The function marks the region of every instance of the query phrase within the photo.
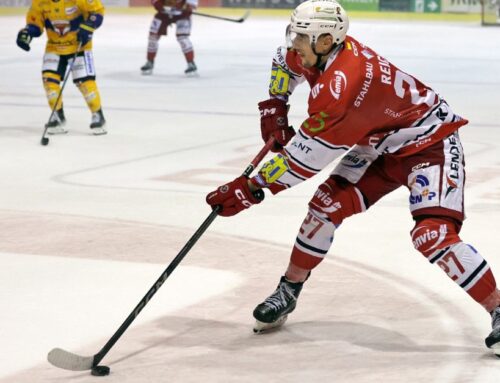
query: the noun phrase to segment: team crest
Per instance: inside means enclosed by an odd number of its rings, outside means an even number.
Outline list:
[[[52,25],[54,29],[54,30],[58,35],[63,36],[70,32],[70,26],[69,21],[65,20],[54,20],[53,22],[52,20]]]

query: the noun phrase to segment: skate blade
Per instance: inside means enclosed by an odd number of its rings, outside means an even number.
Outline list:
[[[193,71],[195,72],[191,72],[185,73],[186,78],[187,77],[191,77],[192,78],[199,77],[199,75],[197,71]]]
[[[284,315],[274,322],[270,323],[266,323],[256,320],[256,322],[253,329],[254,333],[259,334],[269,332],[280,327],[285,323],[287,319],[287,315]]]
[[[103,128],[91,128],[92,134],[96,136],[102,135],[106,135],[108,131]]]
[[[154,70],[143,70],[145,71],[141,71],[141,74],[146,76],[151,75],[152,75],[153,71]]]
[[[60,128],[59,129],[49,128],[47,130],[47,134],[52,135],[56,135],[67,134],[68,132],[68,130]]]

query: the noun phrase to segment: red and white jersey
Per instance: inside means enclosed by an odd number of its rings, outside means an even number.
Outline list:
[[[324,70],[302,67],[300,58],[295,51],[280,47],[274,57],[270,89],[271,96],[286,100],[300,82],[307,81],[311,88],[308,103],[308,117],[302,124],[297,134],[285,148],[290,168],[269,188],[274,192],[293,186],[316,174],[336,158],[355,146],[364,154],[363,158],[351,155],[352,169],[367,168],[372,161],[380,155],[390,153],[400,156],[413,154],[447,137],[468,121],[453,113],[446,102],[430,88],[412,76],[402,71],[372,50],[348,36],[343,44],[329,57]]]
[[[179,16],[184,12],[188,10],[190,11],[197,8],[198,4],[198,0],[151,0],[152,5],[160,12],[164,12],[164,7],[172,8],[168,11],[174,16]]]

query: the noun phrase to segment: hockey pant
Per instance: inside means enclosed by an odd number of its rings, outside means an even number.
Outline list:
[[[97,112],[101,107],[101,103],[100,96],[95,79],[96,77],[92,51],[84,51],[78,53],[72,68],[72,77],[73,81],[82,94],[91,112]],[[53,109],[59,94],[61,86],[60,84],[63,80],[73,55],[59,55],[52,53],[45,53],[43,61],[42,75],[45,92],[50,106]],[[56,108],[59,111],[62,107],[62,97],[61,97]]]
[[[345,219],[352,215],[363,212],[384,196],[403,185],[409,190],[409,203],[411,213],[416,223],[410,234],[415,249],[425,256],[429,262],[438,266],[458,285],[489,312],[500,306],[500,293],[496,286],[495,278],[487,262],[476,249],[462,241],[459,235],[464,217],[463,204],[464,178],[465,179],[463,151],[458,134],[454,134],[421,152],[408,157],[398,157],[390,155],[380,156],[354,178],[348,157],[342,160],[327,180],[319,186],[309,204],[309,209],[298,233],[291,257],[291,266],[303,270],[312,270],[323,260],[332,244],[335,232]],[[358,158],[363,158],[363,147],[356,148]]]
[[[168,26],[174,23],[168,15],[161,13],[157,13],[154,17],[151,24],[149,34],[147,54],[147,60],[154,62],[159,46],[159,40],[162,35],[167,35]],[[191,17],[181,18],[175,21],[176,29],[176,38],[188,63],[194,61],[194,51],[192,43],[189,37],[191,32]]]

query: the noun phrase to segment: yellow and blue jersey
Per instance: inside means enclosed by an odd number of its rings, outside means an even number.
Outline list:
[[[94,29],[100,26],[103,20],[104,10],[101,0],[33,0],[26,18],[28,28],[37,36],[41,35],[45,29],[47,36],[46,52],[53,53],[60,55],[66,55],[75,53],[79,44],[77,40],[77,32],[81,24],[85,21],[85,28],[90,28]],[[88,50],[92,48],[92,42],[90,41],[82,48]]]

